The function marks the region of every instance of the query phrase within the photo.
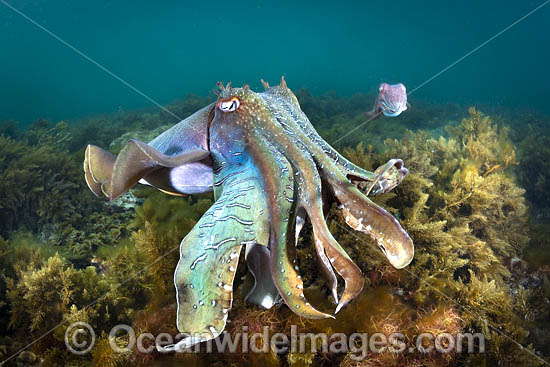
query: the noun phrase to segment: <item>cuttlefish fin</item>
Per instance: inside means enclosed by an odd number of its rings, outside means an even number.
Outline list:
[[[110,197],[110,185],[113,168],[116,158],[114,155],[94,145],[88,145],[85,151],[84,168],[86,182],[91,191],[97,196],[99,197],[103,196]]]
[[[199,148],[192,150],[173,156],[167,155],[162,153],[146,143],[133,139],[128,141],[118,154],[112,170],[110,189],[110,199],[112,200],[118,197],[132,187],[142,178],[153,171],[162,167],[177,167],[191,162],[195,162],[203,159],[209,155],[209,152]]]

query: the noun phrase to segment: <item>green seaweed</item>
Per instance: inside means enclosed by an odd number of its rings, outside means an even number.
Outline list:
[[[515,151],[505,128],[498,128],[490,119],[471,107],[469,116],[458,126],[448,128],[449,138],[433,138],[423,132],[408,132],[402,140],[386,140],[386,151],[373,158],[365,153],[362,147],[345,153],[360,164],[379,164],[390,157],[402,157],[411,172],[390,198],[383,196],[379,200],[396,209],[389,209],[398,217],[415,242],[415,259],[408,269],[397,271],[390,269],[376,261],[362,264],[364,268],[393,284],[402,286],[419,308],[434,307],[443,302],[455,302],[466,327],[483,332],[488,340],[488,350],[486,355],[471,357],[468,363],[493,364],[500,360],[505,360],[514,365],[533,365],[540,362],[530,354],[518,348],[516,343],[525,343],[527,334],[509,286],[510,274],[506,266],[510,258],[519,255],[528,242],[527,223],[527,209],[523,196],[525,191],[518,186],[512,168],[516,164]],[[373,259],[373,249],[355,245],[350,238],[344,242],[362,259]],[[516,353],[503,352],[515,348]]]
[[[24,132],[12,121],[0,126],[0,311],[0,358],[5,358],[60,322],[68,322],[29,348],[41,365],[108,366],[188,365],[345,366],[408,366],[495,365],[534,366],[542,364],[530,351],[544,358],[550,354],[549,303],[550,296],[548,226],[544,223],[549,155],[545,149],[546,137],[540,133],[515,134],[519,150],[513,145],[508,128],[472,108],[462,121],[455,121],[459,105],[416,105],[397,119],[382,118],[371,121],[337,144],[349,159],[370,171],[391,158],[402,158],[411,173],[392,192],[373,198],[399,219],[416,244],[415,260],[403,270],[393,269],[368,237],[348,229],[335,206],[329,209],[328,218],[330,230],[366,275],[366,287],[359,297],[340,312],[335,320],[304,320],[284,306],[266,310],[242,301],[251,284],[242,258],[235,282],[235,299],[226,331],[235,336],[245,325],[251,334],[269,325],[271,334],[281,331],[289,336],[292,325],[307,333],[402,332],[411,344],[420,332],[482,332],[487,339],[485,354],[371,354],[364,362],[355,362],[350,354],[309,353],[207,353],[167,355],[155,352],[146,356],[137,352],[116,355],[108,346],[108,331],[119,322],[132,325],[137,332],[175,333],[175,292],[172,279],[181,240],[212,203],[211,197],[174,197],[139,186],[131,191],[138,200],[128,206],[125,202],[106,203],[94,197],[85,186],[81,166],[84,145],[91,142],[117,151],[124,140],[137,137],[148,140],[153,130],[176,121],[164,112],[120,111],[115,114],[87,118],[77,123],[51,125],[47,120],[39,120]],[[317,98],[305,90],[297,92],[302,107],[325,138],[332,142],[366,120],[363,112],[370,109],[374,96],[356,95],[350,98],[329,94]],[[330,295],[317,266],[309,226],[305,227],[297,249],[297,264],[304,279],[306,297],[321,310],[331,310]],[[70,354],[62,341],[69,321],[86,321],[92,325],[99,339],[91,354],[81,357]],[[192,96],[169,107],[183,118],[212,100],[212,95],[204,98]],[[8,361],[8,366],[26,363],[34,358],[28,353]],[[537,219],[529,224],[526,197]]]
[[[22,135],[25,139],[34,142],[17,141],[5,136],[0,136],[0,198],[0,234],[5,237],[10,237],[14,231],[30,231],[45,242],[58,246],[57,250],[65,257],[82,267],[88,265],[93,253],[100,245],[112,244],[129,234],[124,226],[132,217],[132,212],[114,205],[105,206],[90,193],[82,177],[82,155],[69,154],[65,149],[67,141],[70,137],[67,132],[67,124],[62,122],[50,129],[47,123],[36,124]]]
[[[69,223],[75,223],[82,219],[81,209],[76,207],[79,201],[79,195],[84,193],[80,170],[69,155],[55,151],[51,146],[32,147],[24,143],[0,136],[0,173],[2,177],[0,184],[0,195],[2,199],[0,207],[0,233],[5,234],[9,231],[16,229],[23,228],[34,230],[45,224],[64,222]]]

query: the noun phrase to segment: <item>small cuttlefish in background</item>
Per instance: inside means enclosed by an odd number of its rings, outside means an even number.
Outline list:
[[[382,83],[379,87],[379,94],[376,99],[372,110],[365,113],[369,116],[375,116],[381,113],[388,117],[397,117],[411,105],[407,101],[407,96],[406,87],[401,83],[393,85],[386,83]]]

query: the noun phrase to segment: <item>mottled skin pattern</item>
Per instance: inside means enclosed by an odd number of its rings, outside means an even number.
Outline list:
[[[379,87],[379,94],[376,99],[373,108],[367,115],[372,116],[376,116],[382,113],[388,117],[394,117],[398,116],[410,106],[407,101],[407,94],[405,86],[401,83],[393,85],[386,83],[382,83]]]
[[[174,277],[178,302],[177,324],[179,331],[190,335],[168,349],[180,349],[216,337],[224,330],[233,295],[233,282],[242,246],[246,246],[246,260],[256,284],[247,297],[250,301],[269,308],[280,298],[298,315],[308,318],[335,317],[315,309],[304,296],[302,279],[293,264],[292,251],[307,218],[312,223],[316,254],[335,301],[337,312],[361,292],[365,281],[361,271],[330,233],[323,210],[332,200],[336,201],[348,225],[371,236],[394,267],[403,269],[413,259],[413,243],[395,218],[368,198],[367,194],[375,195],[387,192],[401,182],[407,172],[400,160],[392,159],[373,173],[359,168],[344,158],[319,136],[301,109],[297,99],[282,79],[281,84],[272,88],[262,80],[266,90],[261,93],[252,92],[247,85],[242,88],[221,87],[218,102],[197,112],[147,144],[130,140],[116,157],[94,146],[88,146],[84,166],[87,182],[93,192],[114,199],[138,182],[152,185],[170,194],[179,195],[213,190],[215,202],[181,243],[179,260]],[[344,279],[344,289],[339,293],[337,274]]]

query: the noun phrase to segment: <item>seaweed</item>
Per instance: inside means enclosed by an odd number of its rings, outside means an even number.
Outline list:
[[[145,229],[145,225],[148,221],[159,234],[171,235],[169,237],[179,243],[183,237],[193,226],[206,210],[213,204],[211,198],[189,197],[185,198],[170,196],[158,191],[154,191],[153,193],[149,194],[143,204],[136,209],[135,217],[129,228],[136,228]]]
[[[19,123],[13,120],[7,120],[5,121],[0,121],[0,136],[4,136],[8,137],[12,139],[18,139],[20,136],[22,132]]]
[[[398,217],[415,242],[416,248],[415,259],[409,268],[401,271],[389,270],[377,261],[361,264],[371,274],[378,274],[377,278],[403,288],[419,308],[436,307],[443,302],[454,302],[466,328],[481,331],[490,342],[485,356],[464,357],[472,363],[495,363],[500,360],[516,365],[533,365],[541,362],[522,349],[505,356],[502,351],[517,348],[517,343],[525,343],[527,333],[509,285],[511,275],[506,265],[511,257],[519,255],[528,242],[527,223],[527,208],[523,196],[525,191],[519,187],[514,176],[515,150],[508,136],[508,130],[495,125],[490,118],[471,108],[459,126],[448,127],[449,138],[440,137],[436,139],[423,132],[408,132],[402,140],[386,140],[386,151],[373,157],[365,152],[362,146],[345,153],[359,164],[377,165],[392,157],[402,157],[411,172],[390,198],[384,195],[376,200],[391,206],[390,210]],[[373,259],[373,250],[349,238],[343,242],[362,259]],[[343,224],[333,226],[342,233]],[[370,242],[365,237],[360,242]]]
[[[47,121],[36,124],[22,135],[27,138],[33,137],[33,145],[25,141],[16,141],[8,137],[0,136],[0,173],[2,177],[0,184],[0,235],[9,238],[16,231],[31,232],[43,241],[59,247],[56,249],[65,257],[82,267],[88,265],[93,253],[100,245],[116,243],[120,238],[128,235],[124,225],[132,219],[132,212],[112,204],[105,208],[102,202],[91,195],[82,178],[81,155],[70,155],[65,148],[67,136],[67,123],[59,123],[51,130]]]
[[[91,365],[98,367],[119,367],[124,366],[127,359],[127,353],[120,353],[114,352],[111,346],[111,341],[109,336],[103,334],[97,341],[92,351],[91,350],[92,358]],[[125,345],[121,343],[119,345],[121,348]]]
[[[68,149],[68,145],[72,138],[69,125],[66,121],[61,121],[55,124],[55,126],[51,127],[50,122],[44,119],[39,119],[29,126],[30,127],[22,133],[19,139],[26,141],[30,146],[48,146],[57,151],[65,151]]]
[[[43,260],[38,264],[32,264],[19,268],[15,278],[6,278],[8,288],[7,297],[10,307],[9,327],[18,338],[29,334],[34,337],[45,336],[33,345],[33,350],[38,351],[50,348],[66,349],[63,342],[66,328],[71,322],[82,321],[91,324],[97,332],[104,331],[119,323],[131,323],[135,310],[142,309],[150,298],[149,293],[151,281],[149,275],[141,271],[145,265],[134,249],[130,255],[123,250],[110,261],[110,269],[103,274],[98,273],[93,265],[78,271],[58,254]]]
[[[520,181],[526,190],[526,196],[538,210],[534,214],[541,220],[547,220],[549,215],[548,210],[539,210],[550,207],[550,170],[550,137],[547,132],[528,126],[526,130],[530,133],[520,142],[519,146],[521,166],[519,167],[518,174]]]
[[[303,110],[320,134],[329,142],[335,142],[335,147],[340,148],[354,146],[366,141],[378,148],[382,148],[386,138],[401,138],[407,130],[414,130],[423,129],[434,135],[440,134],[443,125],[458,124],[458,118],[462,113],[464,107],[454,103],[442,104],[429,103],[424,101],[411,101],[413,107],[397,118],[381,116],[374,117],[368,116],[364,112],[371,110],[376,97],[375,93],[357,93],[349,97],[338,95],[334,92],[328,92],[320,96],[314,96],[306,87],[296,91],[296,95]],[[350,134],[350,129],[353,129],[353,134]]]
[[[0,183],[0,194],[2,201],[0,208],[0,233],[5,235],[10,231],[21,228],[36,230],[45,224],[58,222],[73,223],[78,222],[82,217],[81,209],[76,208],[80,194],[84,192],[80,173],[74,161],[68,155],[57,152],[50,146],[32,147],[22,142],[17,142],[7,137],[0,137],[0,173],[3,179]]]
[[[235,282],[235,298],[226,331],[234,336],[245,328],[251,334],[269,326],[270,335],[279,332],[289,335],[294,324],[300,333],[346,333],[402,332],[410,346],[420,333],[482,332],[486,337],[486,354],[447,353],[371,353],[364,361],[357,361],[352,353],[331,353],[320,350],[304,353],[252,353],[206,352],[171,355],[131,353],[117,354],[110,349],[108,331],[118,323],[131,324],[136,332],[175,333],[176,306],[172,279],[181,240],[213,202],[210,196],[176,198],[138,186],[124,200],[107,204],[93,196],[85,186],[81,170],[83,148],[87,142],[110,147],[115,153],[127,138],[147,139],[175,119],[161,110],[124,111],[52,126],[48,120],[39,120],[24,132],[12,121],[0,126],[0,358],[8,357],[26,345],[27,340],[65,322],[7,365],[51,365],[146,366],[161,363],[194,365],[339,366],[402,366],[498,365],[533,366],[541,363],[532,353],[544,358],[550,354],[549,306],[550,292],[548,226],[545,222],[547,202],[546,138],[538,125],[521,134],[504,126],[504,118],[492,119],[472,107],[463,121],[457,121],[459,105],[430,105],[411,101],[415,107],[398,119],[379,118],[336,145],[347,147],[343,153],[358,165],[371,170],[392,158],[402,158],[411,173],[392,192],[373,198],[398,218],[415,243],[416,255],[408,269],[393,269],[369,238],[346,227],[335,204],[327,214],[330,230],[365,274],[366,287],[359,297],[339,312],[335,320],[304,320],[284,306],[266,310],[243,301],[251,283],[242,255]],[[338,96],[332,93],[317,97],[303,89],[297,93],[304,110],[327,141],[334,141],[366,120],[363,113],[370,108],[375,95]],[[303,276],[306,296],[319,310],[331,310],[330,293],[321,277],[312,247],[311,228],[306,225],[297,247],[297,264]],[[71,321],[88,321],[99,337],[90,355],[80,357],[70,354],[62,341],[67,326]],[[183,118],[214,98],[191,96],[168,107]],[[535,219],[528,223],[528,198],[531,202]],[[516,137],[517,151],[510,136]],[[123,345],[124,337],[114,341]]]

